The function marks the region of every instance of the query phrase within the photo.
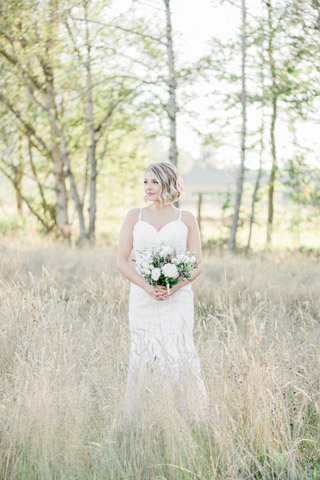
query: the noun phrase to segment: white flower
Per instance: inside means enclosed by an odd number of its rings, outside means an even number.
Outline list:
[[[169,264],[165,264],[162,268],[162,271],[165,276],[166,277],[173,278],[177,278],[179,274],[177,269],[176,265],[168,263]]]
[[[159,268],[154,268],[152,271],[151,276],[154,281],[157,281],[159,279],[161,271]]]
[[[144,272],[145,275],[149,275],[151,272],[149,269],[145,269]]]
[[[195,256],[191,256],[190,258],[190,262],[193,264],[197,262],[195,261],[197,261]]]
[[[160,254],[164,256],[166,256],[172,253],[172,247],[168,246],[162,246],[160,250]]]
[[[189,257],[187,255],[183,254],[179,254],[177,257],[177,261],[173,262],[176,263],[185,263],[189,261]]]
[[[176,264],[180,263],[180,262],[179,258],[176,257],[171,259],[171,263]]]

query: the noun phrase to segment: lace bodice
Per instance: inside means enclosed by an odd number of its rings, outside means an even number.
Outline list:
[[[167,223],[159,231],[150,223],[142,220],[142,210],[140,207],[140,212],[138,222],[135,224],[133,234],[133,249],[136,260],[140,261],[139,251],[147,249],[159,244],[167,245],[175,248],[177,253],[184,253],[187,248],[188,228],[185,223],[181,219],[181,210],[178,219]]]

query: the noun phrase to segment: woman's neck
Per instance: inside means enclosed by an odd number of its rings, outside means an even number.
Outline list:
[[[154,201],[150,208],[152,211],[162,213],[166,213],[173,210],[174,209],[172,204],[168,204],[161,206],[159,201]]]

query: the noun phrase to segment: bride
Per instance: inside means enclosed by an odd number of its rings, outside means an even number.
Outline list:
[[[121,228],[117,256],[117,269],[131,282],[129,304],[129,322],[131,338],[129,364],[123,413],[120,425],[138,418],[145,418],[147,405],[151,407],[153,419],[156,415],[156,407],[162,405],[160,416],[168,412],[170,406],[175,405],[181,415],[200,420],[206,419],[210,409],[208,396],[202,376],[200,363],[195,348],[193,336],[194,318],[193,292],[190,284],[203,272],[200,235],[196,219],[190,211],[176,209],[173,204],[180,196],[183,190],[183,183],[178,171],[171,163],[152,163],[147,169],[144,176],[145,199],[151,203],[143,208],[134,208],[128,211]],[[157,245],[167,245],[175,248],[177,253],[183,253],[187,250],[194,251],[199,266],[191,272],[191,280],[180,281],[168,291],[162,286],[152,286],[130,265],[129,260],[132,249],[137,262],[141,259],[141,251]],[[169,399],[173,399],[174,403],[170,403]]]

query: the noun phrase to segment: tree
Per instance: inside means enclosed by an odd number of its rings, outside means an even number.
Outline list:
[[[110,87],[101,89],[100,85],[104,83],[101,79],[105,74],[96,68],[99,59],[102,63],[103,51],[100,46],[106,44],[107,27],[94,20],[92,16],[93,12],[103,10],[103,5],[95,0],[79,0],[77,15],[75,18],[72,7],[65,18],[65,24],[71,44],[71,57],[76,60],[80,70],[83,70],[85,79],[85,92],[87,116],[85,124],[88,130],[88,149],[86,157],[86,177],[89,173],[89,190],[90,194],[88,212],[89,210],[88,228],[86,236],[91,242],[95,242],[95,233],[97,202],[97,178],[102,169],[98,167],[99,155],[101,163],[107,153],[108,145],[108,138],[114,116],[123,104],[133,99],[136,93],[136,85],[133,80],[125,75],[120,74],[112,68],[112,74],[106,77],[110,83]],[[98,98],[99,94],[107,99],[102,110]],[[115,46],[118,42],[118,38],[114,37]],[[86,193],[86,184],[85,186],[83,197]]]
[[[270,244],[272,235],[274,211],[274,186],[277,167],[276,145],[275,134],[276,123],[278,112],[278,101],[279,91],[277,83],[276,69],[274,57],[274,41],[275,29],[273,23],[273,15],[272,0],[266,0],[266,4],[268,13],[268,47],[267,49],[268,53],[271,82],[271,97],[272,111],[270,129],[270,140],[271,148],[272,164],[268,187],[268,209],[267,232],[267,244]]]
[[[317,71],[314,67],[314,60],[319,54],[315,47],[313,35],[305,28],[309,21],[304,22],[309,13],[297,11],[295,0],[288,2],[280,2],[274,5],[271,0],[266,0],[267,17],[268,57],[268,62],[270,83],[269,90],[266,90],[266,103],[271,106],[271,118],[269,131],[272,163],[268,187],[268,210],[267,233],[267,245],[271,243],[274,214],[274,195],[276,174],[279,167],[276,143],[276,133],[279,117],[290,125],[293,122],[310,119],[315,100],[317,87],[319,80]]]
[[[172,29],[172,19],[170,7],[170,0],[163,0],[165,5],[166,13],[166,38],[167,50],[168,72],[168,81],[167,81],[169,93],[168,112],[170,127],[170,138],[169,159],[176,167],[178,163],[178,155],[176,137],[176,117],[177,113],[176,94],[177,85],[176,78],[176,73],[174,53]]]
[[[65,239],[70,236],[68,209],[68,199],[66,183],[65,160],[67,152],[63,150],[65,143],[63,137],[61,145],[58,138],[64,135],[59,124],[59,115],[56,100],[54,64],[56,55],[57,29],[56,18],[58,7],[57,1],[51,0],[47,2],[45,14],[41,12],[41,7],[33,1],[28,7],[15,3],[9,5],[1,20],[1,36],[0,53],[7,64],[6,68],[11,72],[4,79],[0,93],[0,100],[6,108],[15,118],[22,132],[30,138],[34,147],[52,163],[52,171],[55,179],[56,207],[58,221],[61,234]],[[40,114],[41,122],[35,121],[31,124],[25,113],[23,96],[28,97],[28,104],[32,104],[33,112]],[[38,24],[31,28],[32,16],[39,9]],[[13,78],[19,87],[18,91],[13,90],[9,80]],[[40,125],[44,119],[48,127],[44,130]],[[50,144],[48,140],[48,131],[50,138]]]
[[[79,240],[90,239],[93,243],[95,235],[97,179],[114,127],[119,131],[119,117],[128,118],[121,111],[122,105],[134,98],[136,85],[131,77],[119,71],[119,65],[116,61],[120,52],[117,51],[118,37],[110,33],[106,23],[102,27],[88,16],[102,13],[106,4],[97,0],[78,0],[71,4],[64,0],[46,0],[40,4],[35,1],[28,5],[12,4],[1,19],[0,26],[2,33],[0,48],[5,71],[1,85],[0,98],[5,113],[15,117],[17,128],[31,141],[32,149],[37,149],[39,155],[47,161],[47,168],[55,178],[56,206],[59,229],[65,239],[71,235],[68,207],[69,190],[79,221]],[[86,203],[87,183],[88,175],[90,190],[88,231],[86,227],[84,208]],[[109,72],[105,72],[105,53],[102,46],[108,49]],[[35,12],[39,15],[37,25],[33,21]],[[75,17],[83,12],[81,19]],[[17,87],[12,89],[12,81]]]
[[[245,250],[245,254],[249,254],[248,253],[250,246],[252,235],[252,231],[255,218],[255,206],[258,198],[258,194],[262,173],[263,156],[265,149],[264,141],[265,127],[265,81],[264,68],[265,64],[264,53],[264,30],[262,27],[261,36],[260,47],[261,61],[260,65],[261,91],[261,115],[260,138],[259,165],[255,183],[253,192],[252,196],[251,209],[248,240]]]
[[[190,94],[182,92],[184,84],[190,86],[196,78],[201,67],[198,62],[181,64],[177,59],[177,35],[173,27],[172,2],[168,0],[161,0],[147,4],[138,0],[135,3],[135,13],[131,16],[126,16],[126,23],[120,26],[128,33],[128,40],[131,46],[134,41],[134,48],[130,54],[126,54],[126,58],[132,63],[131,75],[143,83],[140,90],[139,110],[143,119],[147,120],[144,124],[146,135],[150,138],[162,136],[168,138],[169,142],[168,155],[170,160],[174,165],[178,164],[177,132],[178,116],[187,110],[181,106],[186,105],[190,99]],[[118,24],[114,22],[114,28],[119,28]]]
[[[228,245],[229,250],[234,250],[235,246],[237,229],[239,217],[243,187],[245,167],[246,149],[247,123],[247,100],[246,77],[246,67],[247,45],[247,19],[246,1],[242,0],[241,5],[241,17],[242,21],[241,30],[241,103],[242,117],[241,140],[240,165],[238,177],[235,203],[235,207]]]

